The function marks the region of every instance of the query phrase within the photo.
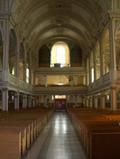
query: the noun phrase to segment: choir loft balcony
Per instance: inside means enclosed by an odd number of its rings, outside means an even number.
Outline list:
[[[56,94],[60,94],[58,95],[65,94],[65,95],[72,94],[79,94],[83,95],[85,94],[87,90],[87,86],[83,85],[74,86],[66,85],[59,86],[57,85],[50,85],[46,87],[44,86],[39,85],[38,87],[38,85],[34,87],[34,93],[37,94],[53,94],[51,95]]]
[[[61,68],[57,67],[50,67],[48,68],[40,68],[35,70],[34,75],[34,92],[36,93],[40,93],[61,94],[65,94],[77,92],[78,93],[82,93],[83,95],[87,89],[86,83],[85,80],[86,75],[85,70],[84,68],[80,67],[65,67]]]
[[[37,69],[35,69],[35,72],[34,70],[35,76],[36,76],[40,74],[47,75],[45,74],[50,75],[59,75],[57,74],[62,75],[60,74],[65,75],[63,74],[72,75],[79,75],[77,74],[84,76],[86,75],[85,70],[85,68],[83,67],[41,67]]]

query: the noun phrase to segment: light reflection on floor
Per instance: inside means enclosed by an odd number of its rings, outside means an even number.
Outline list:
[[[57,114],[56,112],[52,119],[42,132],[33,146],[26,157],[23,159],[86,159],[84,152],[81,145],[80,141],[77,136],[72,124],[67,114],[63,112],[58,112]]]
[[[85,159],[85,156],[81,146],[80,142],[77,137],[73,127],[70,120],[66,114],[64,113],[56,113],[53,119],[50,124],[51,125],[50,128],[49,134],[43,146],[40,151],[40,153],[38,159]]]

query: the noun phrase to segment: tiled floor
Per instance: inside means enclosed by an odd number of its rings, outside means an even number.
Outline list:
[[[60,112],[57,113],[56,112],[52,119],[42,132],[41,134],[35,143],[25,159],[86,159],[85,155],[80,142],[73,127],[69,118],[66,113]]]

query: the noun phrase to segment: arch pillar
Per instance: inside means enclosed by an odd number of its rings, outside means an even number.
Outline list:
[[[32,108],[32,97],[30,96],[28,96],[28,107],[31,108]]]
[[[7,88],[3,88],[2,91],[2,110],[4,111],[8,111],[8,89]]]
[[[35,108],[36,106],[36,101],[35,97],[33,97],[32,102],[33,107]]]
[[[112,88],[111,91],[111,108],[113,111],[117,110],[117,90],[114,88]]]
[[[14,96],[14,106],[15,110],[19,110],[19,92],[16,92]]]
[[[96,108],[97,110],[98,106],[98,96],[94,96],[94,108]]]
[[[101,102],[101,108],[104,109],[105,109],[106,105],[105,107],[105,95],[103,94],[101,94],[100,100],[101,100],[100,104]]]
[[[27,95],[23,95],[23,97],[22,108],[26,109],[27,107]]]
[[[111,59],[110,63],[111,63],[110,67],[111,77],[112,80],[116,80],[117,76],[117,71],[116,56],[115,41],[115,19],[111,18],[109,29],[110,43],[110,52],[111,58],[109,59]]]

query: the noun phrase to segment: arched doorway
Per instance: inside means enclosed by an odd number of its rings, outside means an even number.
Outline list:
[[[54,96],[55,106],[55,110],[58,111],[66,111],[66,95],[56,95]]]

